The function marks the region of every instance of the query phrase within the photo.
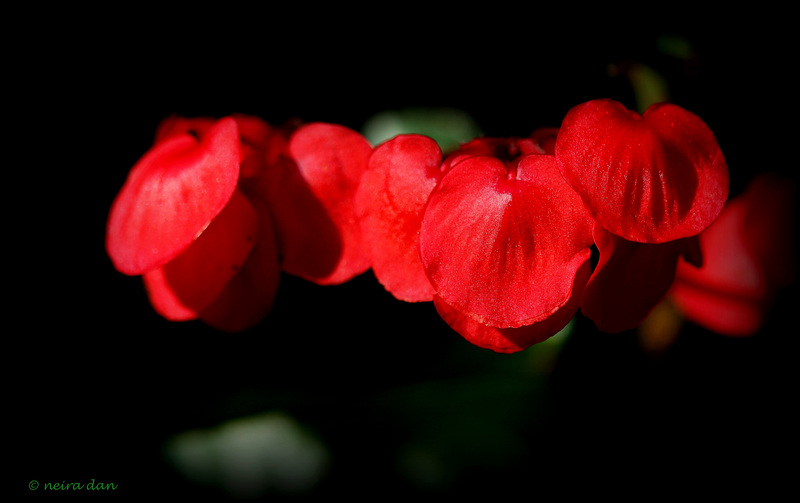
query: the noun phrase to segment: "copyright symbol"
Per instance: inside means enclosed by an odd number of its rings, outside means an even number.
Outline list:
[[[34,480],[32,480],[29,484],[29,488],[30,490],[34,490],[38,489],[39,484],[38,481]]]

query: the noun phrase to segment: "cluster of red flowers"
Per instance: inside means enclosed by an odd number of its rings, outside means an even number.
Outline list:
[[[402,134],[373,147],[360,133],[338,124],[314,123],[273,126],[254,116],[235,115],[219,119],[169,117],[159,126],[153,147],[136,163],[112,206],[107,225],[107,251],[116,269],[128,275],[141,275],[155,311],[171,320],[199,319],[224,331],[239,331],[257,324],[271,310],[282,272],[322,285],[340,284],[371,269],[377,279],[397,300],[431,303],[450,326],[473,344],[500,352],[516,352],[558,333],[580,309],[604,331],[616,332],[636,327],[672,287],[678,267],[699,267],[703,261],[698,236],[718,218],[728,198],[729,180],[726,162],[712,133],[700,118],[674,104],[655,105],[640,115],[611,100],[594,100],[570,109],[559,128],[542,128],[523,138],[475,138],[453,152],[444,152],[432,138],[416,134]],[[596,265],[590,260],[593,246],[600,254]]]

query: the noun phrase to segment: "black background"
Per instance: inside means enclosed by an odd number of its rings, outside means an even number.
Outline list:
[[[607,97],[635,106],[629,81],[609,72],[609,64],[646,63],[668,78],[672,101],[700,115],[714,131],[727,158],[734,196],[756,172],[772,169],[792,174],[797,163],[786,160],[793,100],[794,39],[773,23],[786,15],[776,11],[738,18],[683,9],[666,16],[630,9],[620,13],[560,12],[476,9],[433,13],[424,4],[385,8],[297,7],[247,11],[167,14],[159,10],[25,13],[6,45],[12,90],[6,93],[7,208],[10,285],[6,307],[6,387],[13,400],[5,409],[14,426],[7,429],[16,476],[2,488],[31,497],[48,496],[28,489],[27,481],[106,480],[121,485],[111,497],[189,496],[213,490],[186,483],[159,455],[163,442],[173,434],[265,410],[284,410],[316,430],[338,457],[316,496],[412,494],[419,490],[396,472],[394,458],[398,447],[441,410],[384,401],[393,389],[445,382],[487,390],[490,399],[460,402],[452,416],[509,418],[522,432],[526,455],[490,460],[479,451],[442,490],[449,494],[486,489],[501,497],[521,491],[530,498],[585,490],[610,496],[633,492],[646,500],[667,490],[690,488],[710,494],[748,489],[768,492],[787,479],[782,452],[793,458],[787,426],[793,365],[788,348],[796,330],[793,291],[782,297],[766,329],[748,340],[720,336],[688,324],[676,343],[658,357],[643,352],[634,333],[602,335],[581,317],[544,388],[545,406],[529,404],[521,365],[538,347],[516,355],[499,355],[472,347],[444,325],[429,305],[404,304],[391,298],[369,273],[337,287],[319,287],[284,276],[272,315],[254,330],[238,335],[219,334],[199,323],[172,324],[151,310],[139,280],[116,273],[104,252],[105,215],[131,166],[149,148],[157,123],[169,114],[220,116],[235,112],[258,115],[274,125],[295,117],[343,124],[357,129],[376,112],[408,106],[454,106],[469,112],[489,136],[524,135],[541,126],[557,126],[569,108],[589,99]],[[695,57],[681,60],[658,50],[659,36],[678,34],[691,44]],[[454,456],[491,444],[497,432],[477,427],[453,450]]]

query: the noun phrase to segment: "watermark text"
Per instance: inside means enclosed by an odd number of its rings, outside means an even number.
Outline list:
[[[88,481],[70,481],[40,482],[36,480],[31,480],[28,485],[29,489],[33,491],[37,490],[52,491],[115,491],[119,486],[115,482],[109,482],[97,481],[93,478]]]

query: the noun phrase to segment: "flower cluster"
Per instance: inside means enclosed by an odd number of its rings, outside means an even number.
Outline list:
[[[473,344],[499,352],[518,352],[559,332],[579,310],[604,331],[617,332],[636,327],[672,287],[679,264],[703,264],[699,236],[718,218],[728,198],[728,167],[713,133],[699,117],[673,104],[658,104],[639,115],[612,99],[588,101],[569,110],[559,128],[540,128],[527,137],[507,138],[478,137],[447,153],[433,139],[420,134],[400,134],[374,147],[359,133],[341,125],[322,123],[294,124],[275,127],[253,116],[235,115],[219,119],[169,117],[159,126],[154,144],[133,168],[110,210],[107,231],[107,251],[118,271],[142,277],[155,310],[170,320],[199,319],[222,330],[237,331],[256,325],[270,310],[283,272],[323,285],[337,285],[369,270],[394,298],[408,302],[431,302],[447,324]]]
[[[370,262],[362,250],[359,226],[353,211],[353,195],[373,149],[364,137],[343,126],[319,123],[273,127],[255,116],[236,115],[220,119],[169,117],[159,125],[153,147],[135,164],[109,212],[105,247],[116,269],[125,274],[142,276],[153,309],[171,321],[199,319],[224,331],[242,331],[260,322],[272,308],[282,270],[320,284],[338,284],[368,270]]]

